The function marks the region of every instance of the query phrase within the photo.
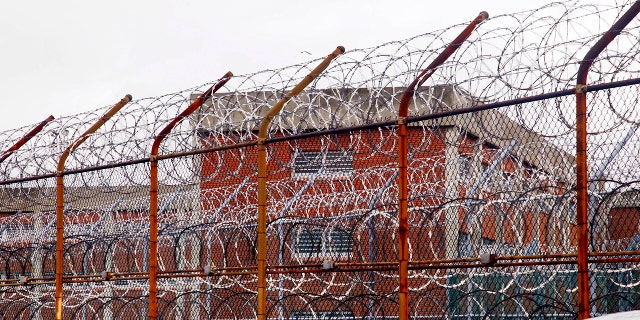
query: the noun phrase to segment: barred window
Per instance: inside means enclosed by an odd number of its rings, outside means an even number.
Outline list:
[[[294,240],[293,247],[295,257],[312,258],[343,258],[351,256],[353,249],[353,239],[350,232],[342,230],[335,230],[327,231],[310,229],[303,229],[296,233]]]
[[[294,156],[293,171],[293,177],[310,177],[316,175],[325,177],[330,176],[343,176],[352,174],[354,169],[353,166],[353,152],[340,150],[327,150],[323,151],[297,151]]]
[[[9,223],[4,225],[0,226],[0,238],[10,241],[16,241],[16,239],[25,239],[25,236],[29,236],[33,235],[34,231],[34,226],[31,224]]]
[[[349,320],[356,319],[352,311],[308,311],[292,311],[290,317],[287,319],[296,320]]]

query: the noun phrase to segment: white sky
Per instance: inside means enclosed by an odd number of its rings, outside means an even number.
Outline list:
[[[0,131],[31,125],[42,120],[51,114],[57,117],[70,115],[113,104],[129,92],[136,99],[174,92],[214,80],[229,70],[237,74],[251,73],[265,69],[281,67],[325,56],[339,44],[349,49],[365,48],[470,21],[482,10],[488,11],[491,16],[537,8],[553,0],[454,0],[438,1],[428,0],[362,1],[335,0],[315,1],[280,0],[262,1],[208,1],[198,0],[176,1],[158,0],[122,1],[51,1],[38,0],[34,1],[3,1],[0,6]]]

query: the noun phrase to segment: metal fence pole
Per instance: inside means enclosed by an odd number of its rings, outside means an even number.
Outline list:
[[[0,164],[7,158],[15,151],[21,147],[38,133],[50,122],[55,119],[51,114],[50,116],[40,123],[30,131],[26,134],[13,145],[8,149],[1,154],[0,155]]]
[[[60,157],[58,163],[56,176],[57,180],[56,199],[56,259],[55,268],[56,272],[55,279],[56,288],[55,297],[55,320],[62,320],[62,302],[63,291],[62,280],[63,272],[64,238],[64,175],[65,163],[70,153],[88,139],[89,135],[93,133],[98,129],[125,105],[132,100],[132,96],[128,94],[106,112],[97,122],[66,148]]]
[[[187,117],[197,109],[229,80],[234,75],[230,72],[228,72],[212,86],[202,94],[174,119],[155,137],[150,154],[150,220],[149,263],[149,288],[148,315],[149,319],[157,319],[157,284],[158,262],[158,193],[159,189],[158,174],[158,158],[159,146],[163,140],[180,121]]]
[[[398,208],[399,212],[398,221],[398,231],[399,245],[398,249],[399,271],[399,291],[398,295],[399,309],[399,319],[404,320],[408,319],[408,259],[409,257],[408,248],[408,174],[407,170],[408,164],[408,129],[407,125],[408,109],[409,105],[415,94],[416,89],[420,87],[435,71],[435,69],[447,60],[461,45],[472,33],[476,26],[488,18],[488,13],[483,11],[446,47],[444,51],[437,56],[430,65],[419,74],[403,93],[399,107],[397,124],[398,126],[398,162],[399,174],[398,185],[399,191]]]
[[[339,46],[330,54],[289,92],[283,98],[270,108],[266,115],[261,122],[258,137],[258,214],[257,237],[257,270],[258,282],[257,305],[257,318],[260,320],[266,320],[266,252],[266,215],[267,211],[266,204],[267,200],[266,193],[267,166],[266,159],[266,140],[268,128],[271,121],[281,110],[286,102],[298,94],[326,69],[334,58],[345,52],[345,47]]]
[[[596,58],[606,47],[626,26],[640,11],[640,1],[636,1],[621,18],[616,21],[612,26],[587,53],[580,64],[577,77],[577,84],[575,89],[576,99],[576,163],[577,183],[576,187],[577,197],[577,228],[578,256],[577,260],[578,304],[578,319],[585,319],[590,317],[590,300],[588,258],[589,254],[588,223],[588,192],[587,143],[587,101],[586,97],[588,76],[589,69]]]

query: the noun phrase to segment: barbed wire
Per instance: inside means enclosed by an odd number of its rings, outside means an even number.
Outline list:
[[[409,126],[410,279],[412,314],[454,317],[460,315],[575,316],[576,272],[572,258],[575,253],[574,97],[563,96],[529,103],[516,103],[504,108],[416,122]],[[351,50],[341,56],[301,94],[293,98],[271,124],[268,158],[268,313],[273,318],[385,317],[397,314],[397,173],[397,128],[376,123],[395,120],[400,97],[408,84],[445,46],[464,25],[455,26],[366,49]],[[149,170],[148,159],[153,137],[212,83],[169,94],[132,101],[70,154],[66,169],[83,171],[65,175],[64,313],[69,318],[144,317],[148,292]],[[159,314],[164,318],[255,318],[257,278],[256,259],[257,162],[254,148],[238,148],[171,157],[160,160],[159,251]],[[494,17],[482,24],[449,60],[443,64],[413,97],[410,116],[419,116],[573,88],[581,57],[632,1],[622,1],[609,6],[575,2],[549,4],[539,9]],[[8,213],[0,217],[0,301],[0,313],[16,318],[48,318],[53,308],[55,260],[55,183],[51,176],[64,149],[107,111],[103,109],[57,119],[1,164],[0,210]],[[590,152],[593,208],[590,217],[592,251],[629,252],[638,250],[638,216],[621,217],[638,202],[637,125],[638,84],[590,93]],[[163,156],[257,140],[257,127],[268,109],[317,64],[318,60],[297,65],[237,76],[169,134],[159,150]],[[591,264],[594,279],[594,304],[600,313],[637,307],[637,262]],[[593,64],[590,81],[601,84],[638,77],[639,26],[635,20]],[[514,263],[488,267],[469,264],[484,253],[513,258]],[[0,133],[0,148],[5,150],[32,128],[26,127]],[[335,133],[330,130],[365,125],[373,126]]]

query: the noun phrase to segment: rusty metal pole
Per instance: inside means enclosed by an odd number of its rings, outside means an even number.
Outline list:
[[[231,72],[227,72],[223,77],[218,80],[215,84],[202,94],[164,128],[160,132],[155,138],[150,153],[150,220],[149,263],[149,286],[148,319],[157,319],[157,285],[158,263],[158,193],[159,189],[158,174],[158,158],[159,146],[163,140],[180,121],[187,117],[195,111],[208,99],[224,85],[228,82],[233,75]]]
[[[415,94],[415,90],[423,84],[435,71],[435,69],[448,59],[461,45],[470,35],[475,28],[482,22],[488,18],[488,13],[483,11],[434,59],[432,63],[419,74],[403,93],[399,107],[397,124],[398,126],[398,183],[399,191],[398,208],[399,212],[398,219],[398,232],[399,244],[398,248],[399,270],[399,289],[398,293],[399,315],[399,320],[406,320],[409,318],[408,294],[408,261],[409,257],[408,246],[408,173],[407,169],[408,165],[408,129],[406,121],[408,116],[408,108]]]
[[[98,129],[125,105],[132,100],[132,96],[128,94],[112,107],[93,125],[78,138],[66,148],[60,157],[58,163],[56,175],[57,180],[56,215],[56,259],[55,268],[56,272],[55,279],[56,290],[55,295],[55,320],[62,320],[62,304],[63,288],[62,283],[63,267],[64,233],[64,172],[66,160],[71,152],[88,139],[89,135],[93,133]]]
[[[581,62],[577,76],[577,84],[575,89],[576,99],[576,166],[577,182],[576,186],[577,198],[577,239],[578,245],[577,262],[578,302],[578,319],[586,319],[590,317],[590,296],[588,260],[589,253],[588,210],[588,198],[587,135],[587,79],[589,70],[592,64],[597,57],[607,46],[628,24],[640,11],[640,1],[636,1],[612,26],[596,43],[587,53]]]
[[[51,115],[40,123],[25,135],[12,146],[0,155],[0,164],[7,158],[15,151],[17,150],[25,144],[38,133],[50,122],[55,118]]]
[[[345,52],[345,47],[339,46],[330,54],[326,58],[279,101],[271,107],[261,122],[258,137],[258,214],[257,237],[257,274],[258,278],[257,309],[257,319],[262,320],[266,320],[266,287],[267,283],[266,276],[266,232],[267,210],[266,182],[267,176],[266,147],[265,140],[266,142],[267,131],[272,119],[280,112],[286,102],[298,94],[325,70],[333,59]]]

